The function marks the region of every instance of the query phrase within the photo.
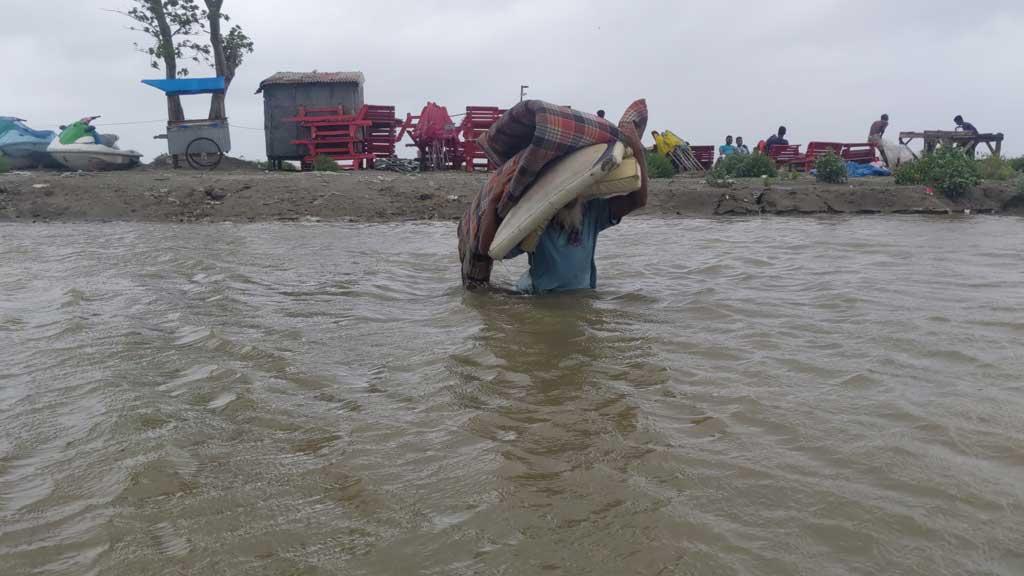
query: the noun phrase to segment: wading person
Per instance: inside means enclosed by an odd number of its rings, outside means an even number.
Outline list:
[[[627,108],[617,126],[588,115],[540,101],[526,101],[513,107],[479,139],[478,143],[498,166],[480,192],[470,204],[458,227],[459,246],[463,285],[470,290],[488,286],[494,261],[490,256],[492,243],[504,217],[536,180],[544,167],[554,160],[595,144],[609,145],[618,140],[631,150],[639,168],[640,184],[636,191],[620,196],[582,200],[578,197],[564,206],[546,223],[530,223],[534,230],[543,225],[543,230],[530,250],[529,269],[517,283],[516,290],[534,294],[597,288],[597,277],[595,259],[597,236],[604,230],[619,223],[623,217],[646,204],[648,181],[645,153],[640,137],[647,124],[647,109],[645,100],[637,100]],[[521,240],[517,246],[495,256],[504,259],[524,254]],[[664,143],[664,136],[656,134],[659,139]]]

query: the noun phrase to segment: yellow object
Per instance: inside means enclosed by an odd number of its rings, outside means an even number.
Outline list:
[[[683,140],[669,130],[666,130],[659,135],[655,137],[656,149],[658,153],[664,156],[668,156],[677,146],[681,146],[685,144]]]

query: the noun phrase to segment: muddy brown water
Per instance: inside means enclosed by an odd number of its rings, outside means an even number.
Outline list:
[[[1024,220],[1010,217],[933,218],[897,217],[688,220],[637,219],[603,235],[598,251],[599,291],[547,298],[465,293],[457,286],[452,224],[0,225],[0,575],[117,574],[1024,574]],[[511,286],[523,263],[495,267],[498,281]]]

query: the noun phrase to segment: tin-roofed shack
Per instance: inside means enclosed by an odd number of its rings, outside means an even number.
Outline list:
[[[266,146],[266,154],[272,164],[284,160],[300,160],[305,154],[305,147],[296,145],[292,141],[303,137],[297,124],[284,119],[296,116],[299,106],[317,108],[342,106],[344,114],[355,114],[364,103],[363,89],[364,75],[360,72],[278,72],[262,81],[256,93],[264,96],[264,115]]]

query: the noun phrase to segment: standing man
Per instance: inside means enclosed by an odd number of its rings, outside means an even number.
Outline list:
[[[868,142],[874,145],[879,152],[886,166],[890,165],[884,148],[882,144],[882,138],[889,124],[889,118],[888,114],[882,114],[879,120],[872,123],[869,130],[869,135]]]
[[[780,126],[777,133],[768,138],[766,142],[765,151],[769,153],[773,145],[789,145],[788,141],[785,137],[787,133],[787,130],[785,126]]]

